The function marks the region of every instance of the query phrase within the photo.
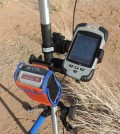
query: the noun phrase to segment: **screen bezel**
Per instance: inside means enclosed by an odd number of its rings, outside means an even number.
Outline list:
[[[101,44],[102,38],[100,35],[90,32],[86,31],[78,31],[71,45],[70,50],[67,56],[66,60],[76,64],[79,65],[87,67],[91,67],[92,66],[94,61],[97,56],[97,54]],[[90,37],[97,39],[99,39],[99,41],[97,45],[96,51],[94,55],[90,64],[91,65],[84,64],[73,60],[69,59],[69,57],[73,48],[78,34],[79,34]]]

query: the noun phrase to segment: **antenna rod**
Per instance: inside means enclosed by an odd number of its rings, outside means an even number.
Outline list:
[[[50,7],[49,2],[49,0],[39,0],[40,15],[41,21],[41,26],[42,38],[43,42],[42,46],[42,50],[44,54],[44,60],[49,63],[50,63],[51,59],[52,61],[54,48],[52,44],[51,28],[50,12],[49,7]]]
[[[41,21],[41,25],[42,39],[43,41],[42,48],[44,55],[44,60],[49,63],[50,63],[53,57],[54,48],[52,44],[51,24],[50,15],[50,11],[49,6],[50,8],[49,1],[50,0],[39,0],[40,15]],[[57,107],[51,107],[51,113],[53,128],[53,134],[58,134],[58,122],[56,114],[57,110]]]

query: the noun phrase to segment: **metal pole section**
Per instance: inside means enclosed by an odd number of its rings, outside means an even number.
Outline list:
[[[40,13],[41,23],[41,29],[43,42],[42,47],[44,55],[44,58],[46,62],[50,63],[51,59],[53,58],[53,54],[52,52],[54,51],[54,47],[52,47],[52,43],[51,30],[51,24],[50,15],[50,11],[49,6],[50,8],[49,1],[50,0],[39,0]],[[53,134],[58,134],[58,123],[56,114],[57,110],[57,107],[51,107],[51,113],[53,128]]]
[[[57,107],[51,107],[51,111],[52,121],[53,130],[53,134],[58,134],[58,122],[56,113],[57,111]]]
[[[50,63],[50,62],[53,57],[53,56],[52,52],[54,51],[54,47],[52,45],[51,29],[50,11],[49,8],[50,7],[49,4],[49,0],[39,0],[40,13],[41,23],[42,41],[43,39],[42,49],[44,54],[44,58],[46,62]]]

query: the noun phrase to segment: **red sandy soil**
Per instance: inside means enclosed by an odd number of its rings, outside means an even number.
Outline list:
[[[27,102],[33,106],[35,106],[38,104],[31,100],[21,91],[17,88],[14,82],[13,77],[14,71],[17,64],[21,61],[28,62],[29,56],[33,53],[38,56],[41,52],[41,48],[40,43],[41,43],[40,30],[40,23],[38,7],[38,3],[31,0],[20,0],[16,2],[12,1],[8,2],[8,3],[0,8],[0,134],[19,134],[26,133],[31,127],[33,123],[37,118],[41,111],[37,111],[33,113],[27,112],[22,106],[23,102]],[[105,75],[104,76],[106,83],[110,84],[113,78],[117,81],[119,86],[120,74],[120,46],[119,44],[120,40],[119,35],[120,37],[120,1],[118,0],[112,1],[114,0],[106,0],[102,1],[96,0],[85,0],[83,1],[79,1],[77,8],[75,22],[75,24],[85,22],[103,25],[103,26],[107,28],[109,32],[109,39],[106,44],[105,51],[105,56],[103,62],[98,68],[102,69],[101,70],[101,75]],[[71,37],[71,27],[73,7],[73,1],[69,1],[65,0],[65,2],[63,2],[62,11],[59,9],[51,9],[52,31],[60,32],[70,39]],[[40,130],[39,133],[46,134],[52,134],[52,128],[51,123],[50,116]]]

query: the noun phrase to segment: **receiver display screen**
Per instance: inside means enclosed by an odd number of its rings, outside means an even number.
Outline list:
[[[68,60],[69,60],[78,64],[82,64],[87,66],[91,66],[91,64],[93,61],[95,54],[96,51],[99,43],[100,39],[87,36],[80,34],[78,34],[73,43],[74,43],[74,47],[73,45],[71,52],[69,53]]]

